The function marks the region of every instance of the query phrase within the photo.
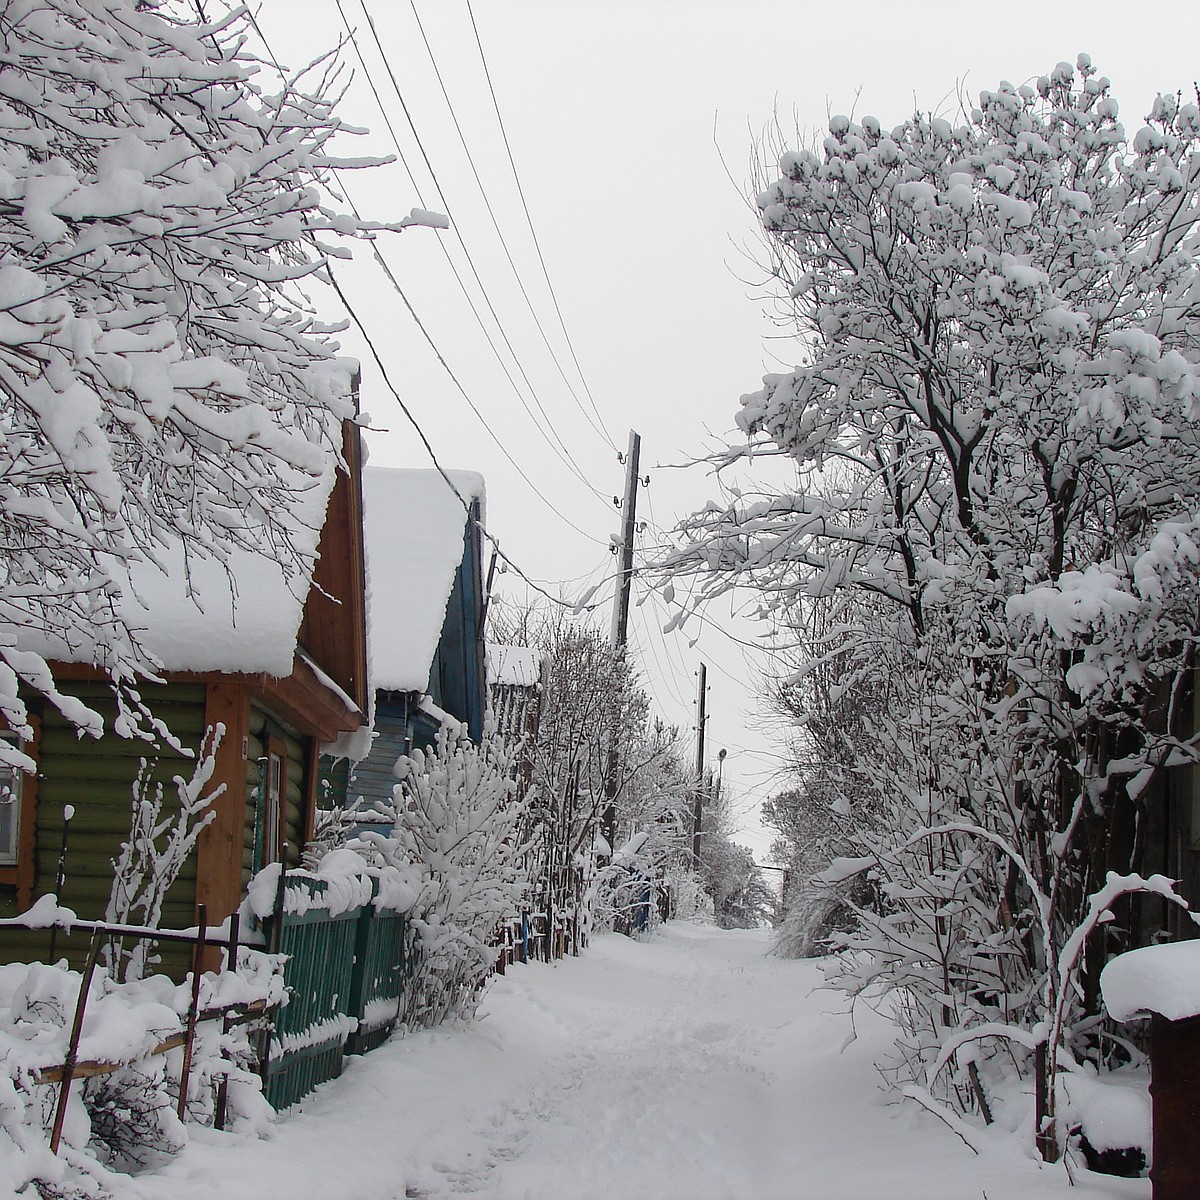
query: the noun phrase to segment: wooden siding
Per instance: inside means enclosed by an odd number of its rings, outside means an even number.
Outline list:
[[[151,764],[150,781],[162,784],[164,815],[177,811],[177,794],[171,778],[176,775],[190,776],[193,762],[171,747],[108,734],[99,740],[80,735],[57,710],[47,704],[42,708],[34,872],[34,897],[53,892],[62,838],[64,805],[75,806],[69,832],[61,902],[86,919],[103,919],[113,880],[112,864],[129,832],[132,789],[143,757]],[[147,704],[185,747],[197,749],[205,729],[205,688],[203,684],[145,685],[139,690]],[[162,917],[164,926],[191,925],[194,915],[196,863],[194,854],[169,892]],[[29,961],[44,956],[49,946],[49,931],[0,930],[0,961]],[[111,689],[102,683],[62,682],[59,689],[82,700],[102,715],[109,730],[117,714]],[[58,951],[82,958],[85,939],[58,937]],[[7,888],[0,902],[0,915],[16,915],[16,894]]]
[[[298,642],[310,657],[351,698],[362,712],[367,712],[368,702],[365,627],[365,556],[362,537],[361,436],[357,426],[348,420],[343,426],[343,456],[345,468],[339,468],[329,500],[313,577],[313,585],[307,597]]]
[[[466,724],[471,738],[477,743],[481,740],[485,706],[484,643],[480,626],[483,609],[481,547],[478,523],[479,507],[477,502],[472,505],[472,520],[464,523],[462,558],[456,571],[445,618],[430,670],[428,693],[434,704]]]
[[[407,751],[410,732],[408,716],[412,699],[404,693],[380,692],[377,696],[374,728],[377,735],[372,745],[371,754],[355,766],[348,792],[348,805],[368,808],[378,803],[390,804],[396,780],[393,769],[397,758]]]
[[[242,897],[242,853],[244,814],[246,803],[246,758],[250,700],[246,682],[237,676],[207,684],[205,718],[208,728],[223,727],[225,732],[217,751],[210,787],[224,789],[212,802],[213,818],[200,834],[197,851],[199,867],[195,900],[206,905],[209,920],[214,923],[222,921],[236,909]]]

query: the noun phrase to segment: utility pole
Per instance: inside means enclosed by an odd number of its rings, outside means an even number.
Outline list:
[[[622,513],[623,517],[617,590],[614,600],[611,641],[614,653],[623,657],[627,640],[627,631],[633,568],[634,537],[636,528],[636,503],[639,478],[640,436],[631,429],[629,436],[629,446],[625,458],[626,474]]]
[[[640,435],[631,429],[625,462],[626,472],[624,495],[622,506],[622,531],[619,549],[620,559],[613,613],[611,639],[614,662],[619,666],[624,660],[627,642],[627,632],[633,570],[633,556],[636,525],[636,500],[639,481]],[[618,725],[615,712],[610,732],[605,777],[605,805],[601,830],[611,850],[615,852],[615,801],[619,786],[620,762]]]
[[[702,815],[705,784],[704,775],[706,708],[706,665],[701,662],[699,670],[697,737],[696,747],[692,850],[694,864],[698,869],[700,861],[700,841],[702,830]]]

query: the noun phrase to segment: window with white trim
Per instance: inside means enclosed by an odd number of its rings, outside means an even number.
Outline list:
[[[18,767],[5,763],[0,763],[0,865],[11,866],[17,863],[18,855],[24,773]],[[20,747],[20,741],[12,734],[0,734],[3,740],[14,746]]]

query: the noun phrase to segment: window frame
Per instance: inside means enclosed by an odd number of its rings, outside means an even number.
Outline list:
[[[20,834],[23,824],[23,799],[25,791],[27,772],[9,764],[0,763],[0,814],[7,808],[12,812],[9,835],[5,840],[0,832],[0,867],[14,867],[20,862]],[[0,731],[0,740],[19,749],[24,749],[24,742],[10,731]],[[11,800],[4,794],[10,790],[14,793]]]
[[[0,864],[0,887],[16,888],[18,913],[26,911],[32,903],[35,880],[36,829],[36,812],[39,774],[25,772],[20,774],[20,794],[14,838],[15,852],[13,861]],[[36,714],[29,714],[27,719],[33,734],[32,738],[21,740],[4,724],[0,722],[0,735],[9,740],[20,741],[21,749],[40,766],[40,748],[41,724]]]
[[[258,860],[255,865],[256,872],[274,863],[283,861],[286,834],[288,750],[286,741],[274,733],[268,731],[263,738],[263,754],[260,760],[259,805],[256,817],[256,847]]]

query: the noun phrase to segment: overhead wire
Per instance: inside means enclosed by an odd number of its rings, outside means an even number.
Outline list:
[[[441,351],[381,252],[376,240],[372,238],[371,245],[374,259],[406,308],[440,364],[474,415],[516,472],[543,504],[569,527],[586,539],[597,545],[606,545],[603,540],[586,531],[560,510],[533,481],[516,460],[482,413]],[[339,183],[355,216],[359,216],[358,209],[339,175]]]
[[[500,353],[444,242],[438,243],[478,324],[520,403],[541,437],[560,461],[601,501],[607,503],[607,498],[593,485],[571,454],[537,397],[536,391],[499,315],[464,237],[461,226],[454,218],[453,211],[404,97],[366,0],[358,0],[379,54],[443,209],[449,218],[471,273],[498,332],[527,390],[542,414],[543,422],[538,420]],[[354,40],[356,36],[339,1],[338,8],[349,37]],[[359,58],[368,76],[370,72],[359,50]]]
[[[471,504],[462,494],[441,462],[423,429],[393,383],[378,350],[353,306],[339,283],[330,263],[326,261],[324,274],[369,349],[386,386],[418,436],[433,465],[463,507],[468,519],[476,524],[483,538],[487,540],[499,560],[503,562],[529,586],[554,604],[582,611],[590,611],[598,605],[579,602],[573,603],[555,596],[536,582],[502,549],[498,540],[473,514]]]
[[[527,308],[558,373],[581,414],[594,431],[615,450],[611,437],[595,421],[586,411],[565,371],[536,310],[500,225],[487,190],[483,183],[443,77],[435,54],[416,6],[415,0],[410,0],[410,6],[444,100],[492,225]],[[557,301],[534,232],[533,237],[548,288],[557,309]],[[523,205],[525,205],[524,194],[509,150],[509,160]],[[506,146],[507,137],[493,90],[492,98]],[[560,322],[567,345],[573,349],[560,313]],[[481,58],[490,89],[491,81],[480,45]],[[534,401],[546,419],[550,419],[535,394]],[[532,233],[533,229],[526,205],[525,212]],[[580,378],[586,388],[586,382],[580,370]],[[478,33],[476,29],[476,40],[478,45]]]
[[[405,170],[419,202],[423,209],[427,207],[420,187],[401,147],[399,139],[392,125],[391,120],[357,42],[350,31],[350,26],[342,5],[342,0],[334,0],[349,35],[347,39],[353,48],[393,143],[396,147],[398,157]],[[256,20],[251,15],[251,22],[266,46],[266,40]]]
[[[472,411],[518,474],[540,500],[567,525],[586,539],[598,545],[607,544],[580,527],[558,509],[533,482],[508,450],[483,416],[444,357],[380,251],[377,241],[372,237],[371,245],[374,258],[399,296],[439,361]],[[344,293],[336,283],[330,268],[329,275],[334,287],[379,364],[389,388],[413,424],[434,461],[437,462],[431,446],[387,377],[380,358],[361,321],[350,307]],[[353,46],[374,93],[394,142],[420,202],[424,205],[419,186],[405,160],[400,146],[351,30],[347,22],[340,0],[335,0]],[[249,18],[275,69],[286,86],[286,74],[277,59],[265,34],[254,15],[250,13]],[[338,175],[338,182],[356,218],[362,219],[342,177]],[[514,568],[523,578],[527,577],[513,563]]]
[[[372,239],[372,249],[376,262],[384,272],[391,285],[400,297],[443,368],[447,373],[458,390],[490,436],[521,477],[547,507],[563,520],[573,529],[592,542],[598,544],[603,544],[597,538],[583,530],[558,510],[536,486],[511,455],[471,399],[465,388],[438,348],[427,328],[412,304],[387,263],[374,239]],[[442,465],[429,439],[393,383],[374,342],[367,331],[364,324],[337,279],[331,265],[327,261],[325,270],[329,283],[337,295],[350,318],[354,323],[372,355],[374,359],[386,386],[396,401],[402,412],[417,434],[435,468],[463,506],[464,510],[469,518],[474,519],[471,510],[471,505],[461,494],[446,470]],[[501,549],[498,541],[493,534],[480,524],[479,526],[481,533],[492,546],[500,560],[510,569],[529,587],[535,592],[554,604],[582,612],[592,612],[606,604],[608,599],[584,602],[567,600],[555,595],[549,591],[547,581],[540,581],[535,579],[526,572],[505,552]],[[398,137],[388,115],[387,111],[362,54],[353,30],[350,26],[340,0],[336,0],[337,6],[347,30],[348,37],[358,58],[384,120],[389,133],[419,201],[424,208],[425,203],[418,183],[405,157]],[[536,233],[533,228],[527,205],[516,170],[507,136],[499,110],[491,80],[483,54],[482,45],[479,39],[478,29],[472,11],[471,16],[472,24],[488,81],[496,111],[498,121],[501,127],[514,175],[530,227],[530,231],[537,246],[538,254],[547,285],[551,292],[560,324],[563,324],[563,332],[571,351],[577,370],[579,366],[574,349],[562,320],[562,315],[558,304],[557,297],[553,295],[553,288],[546,270],[544,259],[541,252],[540,245],[537,245]],[[364,0],[360,0],[377,45],[383,58],[398,98],[423,157],[432,179],[444,206],[449,209],[439,182],[419,137],[414,122],[401,93],[381,44],[369,11],[366,7]],[[686,670],[678,660],[674,663],[675,670],[669,671],[664,671],[656,650],[651,642],[639,639],[635,643],[635,649],[640,648],[644,651],[648,647],[654,659],[660,678],[667,682],[676,702],[682,707],[687,708],[688,704],[684,699],[679,689],[677,671],[681,669]],[[484,294],[497,325],[501,330],[502,335],[520,370],[528,383],[528,378],[516,357],[515,353],[501,325],[476,269],[468,251],[460,235],[460,242],[471,266],[476,280]],[[472,302],[465,284],[443,245],[443,251],[459,284],[471,307],[481,328],[487,337],[487,330]],[[495,345],[488,336],[492,349],[514,388],[520,394]],[[656,632],[663,642],[664,652],[668,655],[668,659],[670,663],[670,648],[672,644],[656,625]],[[251,15],[251,20],[263,43],[270,53],[270,47],[257,22]],[[590,400],[595,410],[595,402],[590,390],[587,386],[586,380],[580,370],[580,377]],[[734,676],[727,671],[719,664],[714,662],[713,664],[722,673],[735,682],[738,682]],[[583,573],[575,579],[577,580],[595,574],[602,568],[596,567],[590,571]],[[615,450],[617,449],[605,427],[603,434],[609,445]],[[459,128],[460,137],[463,141],[464,151],[467,149],[456,117],[454,117],[456,128]],[[550,350],[549,343],[544,330],[539,323],[539,329]],[[357,216],[357,210],[347,191],[347,199]],[[285,77],[282,69],[276,61],[274,64],[282,77]],[[344,180],[339,177],[339,184],[345,192]],[[509,255],[510,265],[516,274],[516,268]],[[597,408],[596,415],[600,420],[603,428],[603,420]],[[522,290],[528,304],[530,302],[522,284]],[[555,362],[562,374],[563,371],[556,357]],[[578,405],[578,398],[572,388],[572,394]],[[497,232],[503,242],[503,237],[497,225]],[[426,39],[426,44],[433,59],[432,51]],[[598,496],[602,496],[598,489],[592,488]],[[652,522],[652,527],[655,527],[657,533],[657,522]],[[450,106],[449,98],[446,94],[447,105]],[[436,59],[434,61],[435,72],[437,70]],[[563,581],[570,584],[576,580]],[[539,402],[539,409],[545,414]],[[505,244],[506,255],[508,252],[507,245]],[[440,71],[439,73],[439,83],[441,83]],[[496,224],[493,212],[493,223]],[[424,31],[422,27],[422,35],[424,39]],[[445,96],[445,89],[443,84],[443,93]],[[414,7],[414,15],[416,15],[415,4]],[[488,212],[491,213],[490,203]],[[418,24],[420,27],[420,21],[418,16]],[[720,625],[714,627],[721,629]],[[747,643],[738,643],[743,645]],[[476,177],[478,183],[478,175]]]
[[[581,366],[565,322],[556,291],[551,280],[514,157],[470,0],[466,0],[466,6],[503,141],[530,233],[563,336],[571,355],[577,373],[600,426],[599,431],[614,451],[619,450],[605,423]]]
[[[644,631],[635,630],[632,641],[635,652],[638,656],[643,656],[648,653],[653,660],[658,677],[666,684],[676,703],[683,707],[686,703],[674,678],[673,673],[665,669],[653,641],[644,636]]]
[[[662,626],[655,622],[656,633],[662,641],[669,658],[674,653],[674,660],[680,673],[686,675],[687,671],[677,644],[674,639],[670,639],[663,633]],[[661,535],[661,526],[657,519],[652,490],[647,488],[646,499],[646,507],[649,514],[648,528]],[[647,594],[651,603],[657,606],[661,599],[656,590],[650,589]]]

